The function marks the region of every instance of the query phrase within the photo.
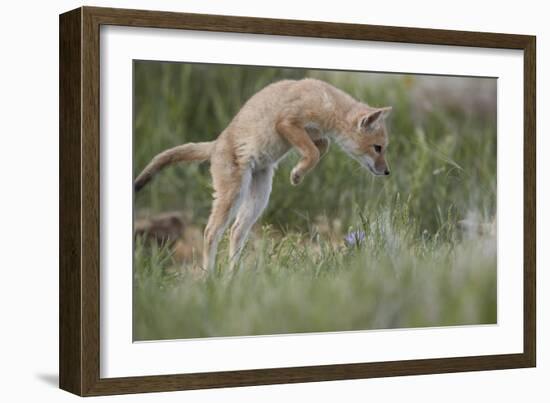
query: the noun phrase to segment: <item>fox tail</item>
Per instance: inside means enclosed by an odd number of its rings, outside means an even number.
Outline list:
[[[134,182],[134,191],[137,192],[151,180],[154,175],[165,167],[172,164],[184,161],[205,161],[210,159],[215,141],[210,142],[190,143],[177,146],[166,150],[156,155],[137,177]]]

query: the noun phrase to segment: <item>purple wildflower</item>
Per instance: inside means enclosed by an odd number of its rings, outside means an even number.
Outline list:
[[[365,232],[363,231],[354,231],[347,234],[344,239],[347,246],[350,247],[358,246],[365,241]]]

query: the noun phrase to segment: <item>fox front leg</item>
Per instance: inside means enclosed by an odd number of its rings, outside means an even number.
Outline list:
[[[316,166],[320,158],[321,154],[320,148],[314,143],[304,128],[293,123],[292,121],[284,119],[279,122],[276,127],[278,132],[282,136],[293,146],[298,149],[302,157],[296,166],[291,170],[290,181],[292,185],[297,185],[302,181],[304,176],[312,169]]]
[[[314,143],[318,149],[320,153],[320,158],[322,158],[327,152],[329,148],[330,142],[328,138],[319,138],[321,139],[314,140]]]
[[[315,166],[317,162],[311,167],[304,169],[299,165],[306,158],[303,158],[300,162],[291,172],[290,180],[292,185],[296,186],[301,182],[305,174]],[[328,150],[330,144],[328,139],[322,139],[314,140],[313,142],[317,148],[319,153],[319,158],[314,157],[317,161],[325,155]],[[306,166],[310,165],[307,160],[305,162]]]

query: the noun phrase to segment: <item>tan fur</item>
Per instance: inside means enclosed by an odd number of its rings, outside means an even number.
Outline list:
[[[210,159],[210,153],[214,143],[212,142],[206,142],[202,143],[190,143],[178,146],[164,151],[157,155],[153,159],[135,180],[134,185],[135,191],[139,191],[157,172],[166,166],[181,161],[204,161]]]
[[[229,223],[235,219],[230,232],[230,254],[232,266],[237,260],[251,228],[267,205],[271,189],[273,173],[279,161],[293,148],[298,150],[302,158],[292,170],[290,180],[293,185],[298,185],[307,173],[313,169],[328,149],[330,139],[334,140],[343,150],[376,175],[389,175],[385,155],[388,139],[384,122],[391,107],[375,108],[359,102],[344,92],[320,80],[305,79],[297,81],[285,80],[269,85],[251,97],[244,105],[228,126],[214,142],[185,144],[166,151],[156,156],[135,181],[135,189],[139,190],[152,176],[166,165],[181,161],[210,159],[214,191],[214,199],[211,213],[204,234],[204,247],[203,266],[210,270],[214,265],[218,242]],[[375,151],[375,146],[381,148],[380,152]]]

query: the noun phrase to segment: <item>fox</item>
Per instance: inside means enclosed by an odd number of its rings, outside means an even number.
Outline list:
[[[203,235],[203,249],[202,266],[207,272],[214,269],[219,241],[231,223],[229,238],[229,257],[230,269],[234,268],[238,261],[251,229],[268,205],[274,173],[278,165],[293,148],[301,155],[299,160],[290,172],[290,184],[298,186],[328,151],[332,141],[350,157],[376,176],[389,175],[390,171],[385,156],[389,138],[386,120],[393,107],[373,107],[357,100],[349,94],[322,80],[307,78],[299,80],[283,80],[272,83],[257,92],[248,99],[223,131],[212,141],[188,143],[168,149],[155,156],[134,181],[134,191],[138,192],[161,170],[171,164],[193,161],[210,161],[210,173],[212,178],[213,200],[210,214]]]

